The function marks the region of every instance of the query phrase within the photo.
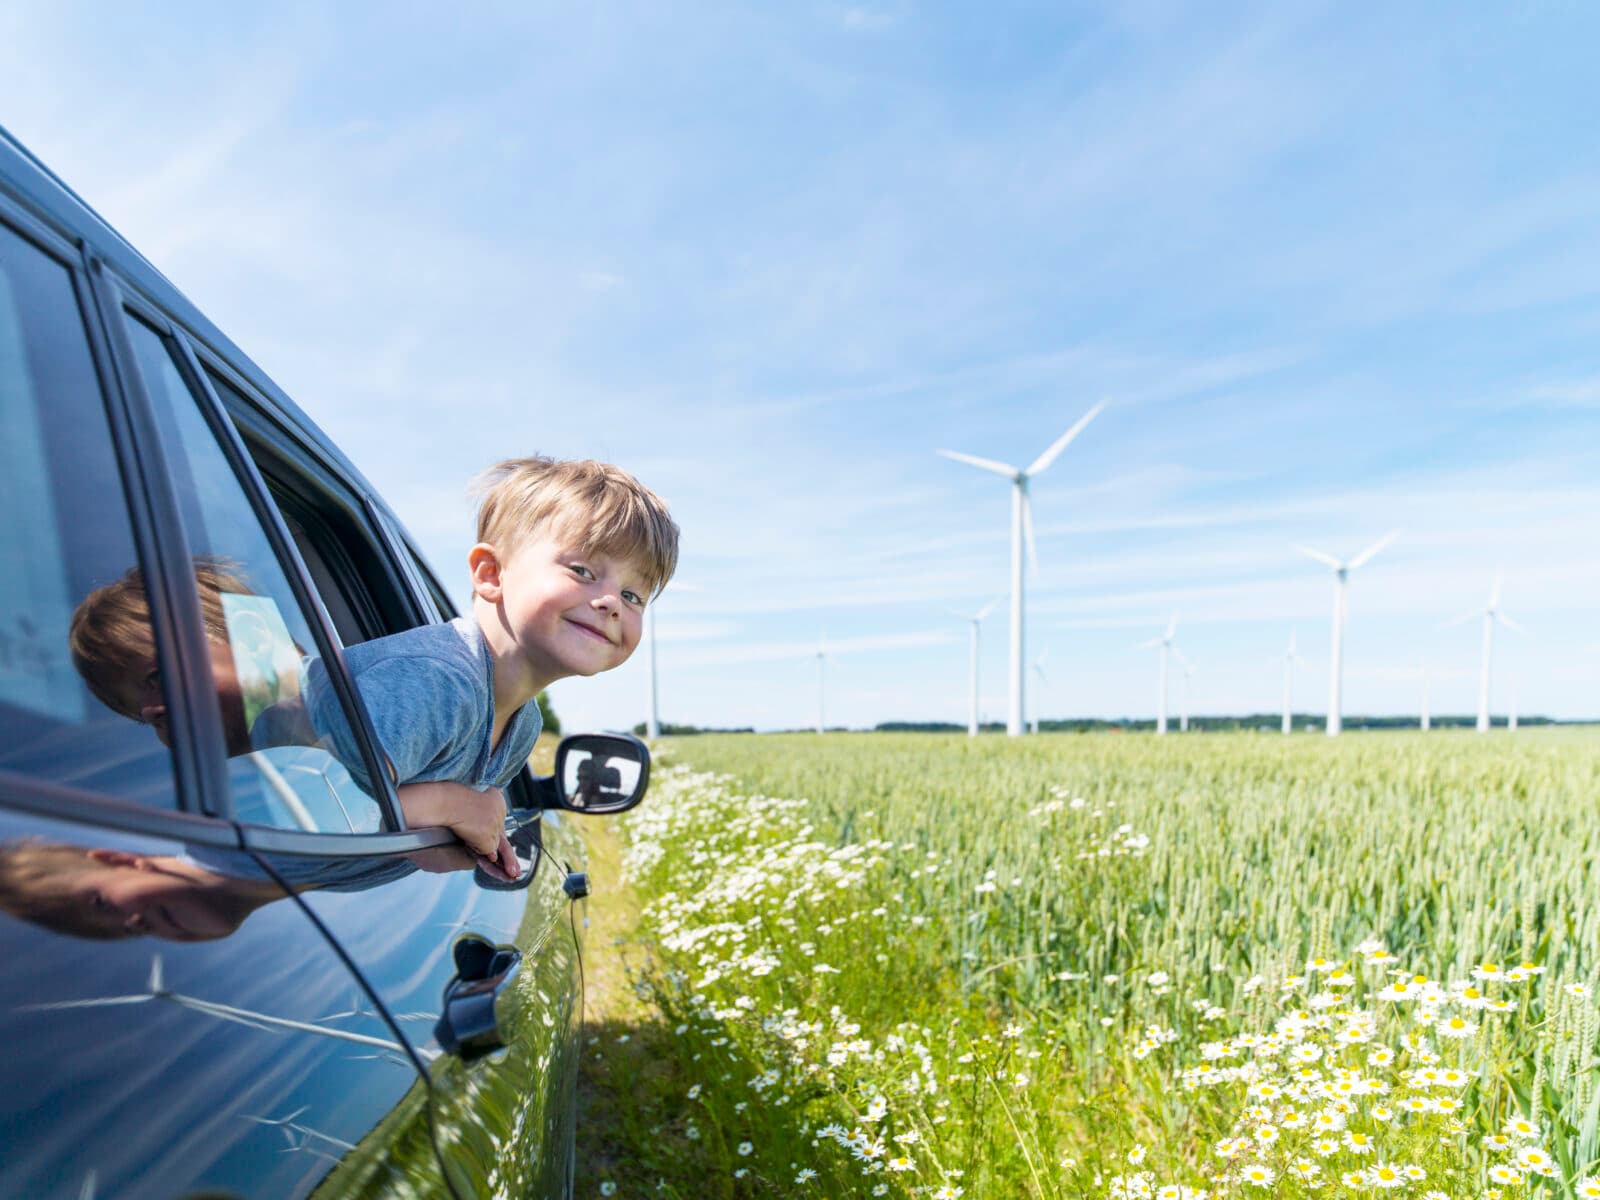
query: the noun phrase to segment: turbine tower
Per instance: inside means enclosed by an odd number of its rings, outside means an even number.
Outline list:
[[[1482,631],[1482,654],[1480,674],[1479,701],[1476,730],[1480,733],[1486,733],[1490,727],[1489,707],[1493,628],[1496,620],[1518,633],[1526,633],[1525,629],[1501,610],[1499,604],[1504,574],[1497,571],[1487,603],[1482,610],[1470,610],[1446,624],[1456,626],[1481,614],[1483,622]]]
[[[825,731],[824,684],[826,655],[825,634],[819,636],[819,642],[815,657],[817,668],[817,720],[816,731],[821,736]]]
[[[1164,635],[1139,644],[1135,648],[1140,650],[1159,647],[1160,651],[1158,716],[1156,732],[1158,736],[1167,734],[1168,662],[1168,655],[1175,637],[1177,619],[1174,615]]]
[[[970,615],[952,612],[957,619],[970,623],[970,679],[969,736],[976,737],[979,732],[979,641],[980,625],[999,601],[994,599],[975,614]]]
[[[1292,679],[1294,663],[1306,661],[1298,655],[1296,645],[1296,635],[1292,630],[1286,652],[1282,659],[1284,668],[1283,673],[1282,718],[1281,726],[1282,734],[1288,736],[1292,731]]]
[[[1343,562],[1323,552],[1296,545],[1294,549],[1312,559],[1330,567],[1335,575],[1330,672],[1330,696],[1326,727],[1327,736],[1338,736],[1342,729],[1342,641],[1347,612],[1346,593],[1348,574],[1367,563],[1399,535],[1399,529],[1390,532],[1349,561]]]
[[[1043,669],[1043,665],[1048,651],[1043,651],[1031,664],[1032,669],[1038,677],[1041,687],[1049,681]],[[1039,731],[1038,724],[1038,705],[1036,701],[1033,714],[1031,732],[1036,735]]]
[[[1419,660],[1419,674],[1421,682],[1421,705],[1419,726],[1421,731],[1426,732],[1430,730],[1431,726],[1430,695],[1430,681],[1427,660]]]
[[[1187,733],[1189,728],[1189,681],[1194,669],[1194,663],[1185,656],[1177,647],[1173,645],[1172,650],[1182,669],[1182,675],[1180,683],[1180,732]]]
[[[656,651],[657,637],[655,606],[653,599],[647,606],[646,612],[648,629],[649,655],[648,659],[649,711],[647,726],[647,737],[652,740],[659,738],[659,709],[657,659]]]
[[[1037,557],[1028,487],[1030,479],[1046,470],[1066,448],[1104,408],[1104,402],[1095,405],[1026,469],[1019,469],[1011,465],[954,451],[939,450],[940,455],[998,474],[1010,480],[1013,485],[1011,536],[1011,613],[1007,734],[1014,737],[1024,734],[1024,593],[1023,548],[1025,541],[1031,562],[1037,571]]]

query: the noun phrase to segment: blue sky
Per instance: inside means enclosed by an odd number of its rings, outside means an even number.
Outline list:
[[[815,721],[815,646],[827,634],[829,723],[966,718],[966,629],[948,610],[974,611],[1009,588],[1007,484],[934,454],[941,447],[1026,465],[1096,401],[1108,408],[1033,488],[1041,568],[1030,580],[1029,655],[1046,654],[1028,706],[1048,716],[1154,714],[1157,664],[1134,648],[1177,615],[1195,713],[1273,709],[1289,632],[1309,661],[1295,683],[1298,709],[1324,708],[1332,584],[1291,542],[1350,556],[1394,526],[1404,535],[1351,581],[1345,712],[1415,713],[1426,662],[1435,713],[1474,709],[1479,626],[1440,624],[1483,601],[1502,567],[1504,608],[1531,632],[1496,639],[1495,710],[1600,716],[1600,140],[1593,132],[1600,11],[1574,2],[1501,5],[1167,4],[474,5],[466,17],[425,5],[161,6],[161,15],[72,2],[0,8],[0,119],[140,247],[319,421],[388,497],[462,597],[472,522],[467,480],[501,455],[534,451],[619,461],[669,498],[685,533],[680,581],[658,603],[663,718],[773,729]],[[558,683],[554,700],[569,725],[620,727],[644,718],[644,654],[611,676]],[[1005,606],[984,624],[982,709],[1005,718]]]

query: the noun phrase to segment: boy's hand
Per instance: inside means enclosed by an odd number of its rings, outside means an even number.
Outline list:
[[[477,858],[478,865],[493,877],[507,881],[517,878],[521,869],[504,827],[507,807],[500,789],[480,791],[450,781],[433,781],[403,785],[396,792],[409,827],[440,826],[450,829]]]

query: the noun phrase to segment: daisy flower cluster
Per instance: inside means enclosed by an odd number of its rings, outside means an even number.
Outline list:
[[[1107,1197],[1300,1194],[1327,1188],[1352,1192],[1415,1189],[1420,1196],[1438,1183],[1458,1184],[1479,1174],[1498,1186],[1512,1186],[1559,1174],[1538,1120],[1513,1109],[1513,1092],[1485,1052],[1485,1023],[1505,1020],[1529,1002],[1525,989],[1544,973],[1537,963],[1482,962],[1465,978],[1445,982],[1401,967],[1381,943],[1369,938],[1343,961],[1319,956],[1277,981],[1265,1011],[1269,1023],[1218,1039],[1202,1033],[1189,1064],[1177,1069],[1182,1089],[1236,1114],[1225,1136],[1216,1141],[1192,1182],[1163,1183],[1149,1170],[1115,1175],[1106,1186]],[[1226,1009],[1197,998],[1201,1029],[1225,1016]],[[1478,1134],[1488,1113],[1512,1111],[1490,1134]],[[1266,989],[1266,981],[1254,976],[1240,991],[1247,998]],[[1148,1032],[1132,1049],[1136,1058],[1151,1051]]]

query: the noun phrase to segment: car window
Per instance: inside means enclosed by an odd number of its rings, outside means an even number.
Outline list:
[[[383,785],[368,781],[354,722],[339,700],[308,619],[240,481],[179,370],[168,345],[157,332],[136,318],[130,320],[130,337],[167,446],[169,468],[194,559],[194,579],[210,644],[212,673],[225,736],[234,813],[240,821],[319,833],[372,833],[385,829],[382,806],[370,791]]]
[[[172,762],[164,743],[168,702],[158,662],[158,651],[96,371],[68,269],[0,225],[0,483],[5,519],[0,522],[0,771],[165,808],[177,807]]]

